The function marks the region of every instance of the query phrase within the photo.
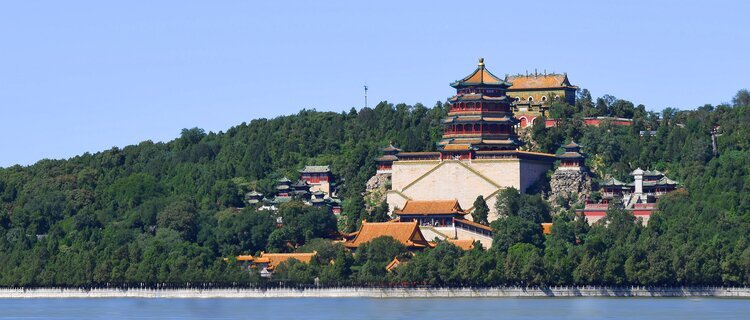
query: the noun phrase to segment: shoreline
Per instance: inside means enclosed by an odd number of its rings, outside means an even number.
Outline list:
[[[173,289],[153,289],[133,288],[129,289],[103,288],[80,289],[76,288],[0,288],[0,299],[55,298],[166,298],[185,299],[208,298],[374,298],[508,298],[535,297],[705,297],[750,298],[750,287],[608,287],[582,286],[578,287],[508,287],[474,288],[379,288],[353,287],[329,288],[270,288],[266,289],[248,288],[201,289],[197,288]]]

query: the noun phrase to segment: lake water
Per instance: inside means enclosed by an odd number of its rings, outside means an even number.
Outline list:
[[[449,319],[453,320],[468,319],[702,319],[750,319],[750,299],[710,298],[476,298],[418,299],[324,298],[266,299],[144,299],[116,298],[111,299],[0,299],[0,318],[5,319],[238,319],[346,319],[430,319]]]

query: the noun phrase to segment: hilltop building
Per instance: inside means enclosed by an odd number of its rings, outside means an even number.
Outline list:
[[[667,177],[661,172],[654,170],[643,170],[638,168],[631,173],[633,177],[634,181],[630,183],[625,183],[613,178],[607,180],[600,184],[602,199],[600,203],[587,203],[584,208],[577,211],[585,215],[589,223],[592,224],[604,217],[608,208],[612,206],[624,209],[630,212],[647,223],[651,214],[657,209],[656,205],[660,197],[679,188],[679,183]]]
[[[565,152],[557,157],[561,161],[558,170],[565,171],[585,171],[585,158],[580,152],[581,146],[573,141],[563,146]]]
[[[402,151],[401,149],[394,147],[392,143],[386,147],[380,150],[384,154],[380,157],[376,158],[377,168],[376,174],[385,174],[390,175],[392,172],[392,168],[393,162],[398,160],[397,154]]]
[[[263,200],[263,194],[260,193],[254,190],[245,194],[244,201],[247,205],[252,205],[250,206],[256,205],[262,202]]]
[[[559,206],[566,203],[571,204],[582,203],[590,192],[592,182],[591,177],[585,163],[585,157],[581,152],[581,146],[572,141],[563,146],[565,152],[557,156],[559,164],[552,176],[550,180],[550,186],[551,192],[549,196],[549,202],[554,206]]]
[[[305,166],[300,172],[300,178],[310,184],[310,191],[321,191],[325,193],[327,197],[333,197],[335,189],[334,186],[334,178],[329,166]]]
[[[291,187],[292,181],[287,178],[288,177],[284,177],[277,180],[277,184],[275,187],[277,193],[276,196],[279,197],[291,197],[292,195],[292,189]]]
[[[449,101],[451,108],[447,117],[443,119],[444,131],[438,152],[396,152],[391,163],[391,188],[385,193],[391,210],[404,207],[408,200],[428,201],[433,200],[456,199],[461,206],[471,212],[473,202],[479,195],[483,196],[491,210],[489,218],[493,221],[497,216],[494,207],[496,193],[505,188],[513,187],[523,192],[537,181],[551,166],[556,156],[549,154],[520,151],[516,149],[523,144],[516,134],[517,121],[512,112],[512,100],[505,94],[511,84],[495,76],[485,68],[484,60],[480,59],[478,66],[469,76],[450,84],[457,92]]]
[[[534,72],[533,74],[505,76],[505,81],[513,85],[507,89],[507,95],[510,96],[513,102],[513,112],[519,120],[519,127],[524,128],[532,125],[534,120],[539,117],[548,115],[549,105],[556,101],[560,101],[565,102],[571,105],[575,105],[576,93],[578,87],[571,84],[566,73],[562,74],[548,73],[541,74]]]
[[[272,198],[263,198],[263,195],[255,191],[250,192],[245,195],[245,202],[249,205],[253,205],[262,204],[260,210],[276,210],[279,205],[291,201],[295,199],[303,202],[308,205],[320,207],[328,207],[331,212],[337,215],[341,213],[341,201],[336,196],[333,176],[328,166],[307,166],[301,171],[301,179],[293,183],[288,177],[279,178],[275,187],[276,192]]]

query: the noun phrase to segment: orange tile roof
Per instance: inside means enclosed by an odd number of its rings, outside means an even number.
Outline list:
[[[459,202],[455,200],[429,200],[425,201],[409,200],[405,203],[404,208],[399,210],[394,210],[394,213],[398,215],[423,215],[446,214],[467,214],[461,208]]]
[[[543,75],[535,74],[533,75],[524,75],[506,76],[505,80],[512,83],[512,85],[509,89],[509,91],[515,90],[534,89],[570,88],[576,88],[575,86],[571,85],[567,78],[567,75],[563,74],[551,74]]]
[[[295,259],[303,263],[309,263],[312,259],[318,252],[306,253],[265,253],[263,251],[259,257],[255,258],[254,263],[268,263],[268,269],[272,269],[276,267],[283,262],[291,259]]]
[[[392,270],[400,265],[401,261],[396,257],[386,266],[386,270],[389,272],[393,271]]]
[[[551,234],[552,228],[553,223],[541,223],[542,228],[543,230],[543,234],[547,235]]]
[[[411,248],[418,248],[433,247],[430,243],[426,241],[420,230],[416,221],[410,222],[390,222],[370,223],[363,221],[361,227],[356,236],[353,240],[345,242],[344,245],[348,248],[356,248],[363,244],[371,241],[376,238],[383,236],[390,236],[404,245]]]
[[[448,239],[447,241],[460,248],[463,250],[470,250],[475,247],[474,246],[474,240],[472,239]]]
[[[238,255],[236,258],[237,261],[253,261],[254,259],[255,258],[251,255]]]

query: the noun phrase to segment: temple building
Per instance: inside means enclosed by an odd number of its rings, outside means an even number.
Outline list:
[[[282,263],[294,259],[306,264],[309,264],[313,258],[318,254],[315,251],[311,253],[269,253],[261,252],[260,256],[244,255],[240,255],[236,257],[237,262],[245,269],[250,270],[254,268],[257,269],[262,277],[270,278],[275,268],[279,266]]]
[[[427,240],[421,232],[417,222],[416,221],[408,222],[380,222],[376,223],[363,221],[359,230],[353,233],[351,238],[343,242],[344,246],[354,251],[363,244],[367,243],[378,237],[389,236],[402,244],[409,250],[421,250],[427,248],[433,248],[435,244]]]
[[[329,166],[305,166],[300,172],[300,178],[310,184],[310,191],[321,191],[325,193],[327,197],[335,197],[334,190],[335,192],[334,183],[334,178]]]
[[[341,201],[337,198],[326,197],[325,193],[320,190],[313,192],[309,200],[309,204],[315,207],[328,207],[331,212],[335,215],[339,215],[341,212]]]
[[[505,81],[511,83],[511,87],[507,89],[507,94],[513,101],[513,111],[515,115],[519,120],[519,126],[522,128],[532,125],[534,120],[539,117],[548,115],[548,109],[550,104],[556,101],[560,101],[565,102],[571,105],[575,105],[576,93],[578,87],[571,84],[566,74],[545,73],[541,74],[534,72],[533,74],[505,76]]]
[[[576,210],[585,215],[589,223],[593,224],[597,221],[606,216],[606,212],[610,206],[624,209],[630,212],[647,223],[651,215],[657,208],[657,204],[660,197],[679,188],[679,183],[667,177],[661,172],[654,170],[643,170],[638,168],[631,173],[634,181],[630,183],[625,183],[613,178],[608,179],[600,184],[601,202],[596,203],[592,202],[588,202],[583,209]]]
[[[468,220],[464,217],[469,213],[463,210],[457,200],[438,200],[422,201],[408,200],[402,209],[393,211],[397,217],[394,221],[403,222],[417,222],[423,235],[429,240],[440,239],[438,240],[456,241],[460,240],[473,242],[478,241],[482,243],[483,247],[488,248],[492,246],[493,231],[490,227]]]
[[[311,185],[306,181],[301,179],[291,185],[291,195],[295,198],[302,200],[309,200],[311,197]]]
[[[314,185],[308,182],[310,180],[301,179],[294,183],[289,179],[285,177],[278,179],[275,187],[276,192],[273,198],[263,198],[263,195],[255,191],[250,192],[245,195],[245,200],[246,204],[251,205],[261,204],[259,210],[269,210],[273,211],[277,210],[279,205],[294,200],[298,200],[308,205],[319,207],[327,207],[333,214],[337,215],[341,213],[341,201],[336,197],[324,192],[325,188],[321,188],[313,190]],[[328,190],[336,190],[330,182],[327,187]],[[329,175],[322,175],[327,177],[325,181],[331,181],[330,176],[330,170],[328,170]],[[315,175],[313,173],[306,176],[309,179]],[[318,187],[322,184],[321,179],[318,179]]]
[[[277,180],[277,183],[275,187],[277,193],[276,196],[281,197],[291,197],[292,193],[292,189],[291,187],[292,181],[287,178],[288,177],[284,177]]]
[[[505,94],[511,84],[493,75],[485,66],[484,61],[480,59],[478,66],[471,74],[450,84],[456,90],[456,94],[448,100],[451,106],[448,116],[443,120],[444,130],[438,152],[397,152],[391,164],[391,189],[385,193],[391,210],[403,208],[408,200],[434,200],[455,199],[470,212],[474,200],[481,195],[491,209],[490,220],[497,218],[494,208],[495,196],[501,189],[513,187],[523,192],[537,181],[551,166],[555,159],[555,155],[517,150],[523,143],[516,134],[517,121],[512,112],[512,100]]]
[[[244,201],[247,205],[249,205],[253,206],[258,204],[262,202],[263,198],[263,194],[260,193],[254,190],[245,194]]]

